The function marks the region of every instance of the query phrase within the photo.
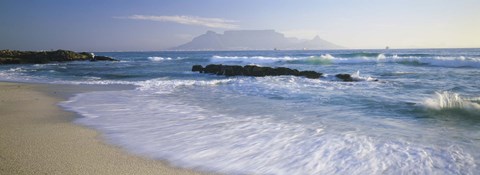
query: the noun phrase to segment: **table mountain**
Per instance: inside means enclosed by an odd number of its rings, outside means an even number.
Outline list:
[[[286,50],[300,50],[305,49],[312,50],[335,49],[339,49],[343,47],[324,40],[317,36],[311,40],[302,40],[295,38],[289,38],[280,33],[273,30],[235,30],[231,31],[226,31],[222,34],[211,31],[207,31],[206,33],[196,37],[191,41],[182,45],[169,49],[170,50],[271,50],[275,49]]]

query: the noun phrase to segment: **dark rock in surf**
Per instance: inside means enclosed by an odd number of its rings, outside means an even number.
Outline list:
[[[221,71],[221,75],[230,76],[236,76],[243,75],[243,67],[241,66],[222,66]]]
[[[291,75],[298,76],[300,72],[298,70],[294,69],[287,68],[283,67],[278,67],[273,70],[275,70],[275,74],[278,75]],[[320,73],[319,73],[320,75],[322,74]]]
[[[320,73],[313,71],[301,71],[299,74],[299,76],[303,76],[308,78],[317,79],[321,77],[322,75],[322,73]]]
[[[198,72],[203,73],[204,69],[203,66],[199,65],[196,65],[192,66],[192,72]]]
[[[221,73],[222,65],[221,65],[209,64],[211,65],[207,65],[204,69],[204,73],[209,73],[213,74],[222,75]]]
[[[334,76],[337,77],[337,78],[342,80],[346,82],[351,82],[355,80],[351,77],[351,75],[349,74],[338,74]]]
[[[119,61],[110,57],[104,56],[95,56],[89,61]]]
[[[301,76],[309,78],[316,79],[321,77],[322,73],[317,72],[313,71],[304,71],[300,72],[299,70],[282,67],[273,68],[271,67],[263,67],[252,65],[241,66],[237,65],[228,65],[214,64],[210,64],[204,68],[200,65],[196,65],[192,66],[192,71],[195,72],[214,74],[218,75],[231,76],[252,76],[256,77],[273,76],[289,75],[296,76]]]
[[[248,65],[244,66],[234,65],[210,64],[205,67],[198,65],[192,65],[192,71],[195,72],[205,73],[218,75],[229,76],[251,76],[255,77],[274,76],[290,75],[291,76],[300,76],[312,79],[316,79],[321,78],[323,74],[319,72],[313,71],[299,71],[296,69],[292,69],[284,67],[278,67],[274,68],[270,67],[262,67],[254,65]],[[360,80],[355,79],[349,74],[336,74],[335,76],[336,78],[346,82],[358,81]],[[374,81],[379,81],[375,79]]]

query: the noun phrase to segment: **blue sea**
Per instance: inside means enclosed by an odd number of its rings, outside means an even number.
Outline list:
[[[272,51],[144,52],[114,52],[94,53],[98,55],[110,56],[121,61],[117,62],[74,62],[27,65],[0,65],[0,80],[9,81],[60,84],[90,84],[98,86],[131,85],[135,87],[109,91],[96,91],[78,94],[61,103],[61,107],[82,115],[73,122],[98,130],[107,142],[120,147],[132,153],[155,159],[167,161],[176,166],[229,174],[459,174],[480,174],[480,49],[390,49],[384,50]],[[289,76],[255,77],[229,77],[191,72],[191,67],[198,64],[253,65],[312,70],[324,73],[324,77],[317,79]],[[352,74],[357,82],[342,82],[333,76],[340,73]]]

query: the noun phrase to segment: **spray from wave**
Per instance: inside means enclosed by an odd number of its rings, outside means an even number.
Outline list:
[[[447,91],[442,91],[444,92],[435,92],[435,95],[431,98],[425,100],[423,104],[428,108],[436,110],[445,110],[456,109],[465,110],[473,112],[480,112],[480,97],[470,98],[462,97],[460,94]]]
[[[370,77],[371,76],[360,76],[360,71],[358,70],[352,74],[351,75],[352,78],[357,81],[377,81],[378,79]]]

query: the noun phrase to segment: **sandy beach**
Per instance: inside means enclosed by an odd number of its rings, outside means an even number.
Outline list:
[[[78,91],[74,86],[33,84],[24,84],[0,82],[0,174],[201,174],[194,171],[172,167],[161,161],[152,160],[129,154],[118,148],[104,143],[98,132],[72,123],[77,114],[64,111],[56,105],[61,100],[63,95]]]

